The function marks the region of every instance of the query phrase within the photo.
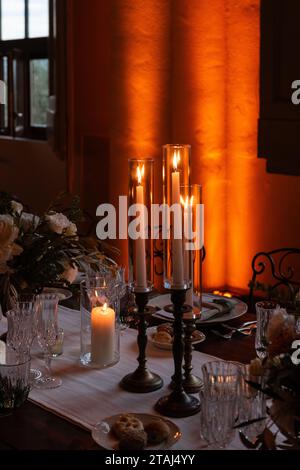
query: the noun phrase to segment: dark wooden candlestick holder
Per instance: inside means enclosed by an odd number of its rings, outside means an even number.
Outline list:
[[[135,297],[137,308],[136,315],[138,319],[138,334],[137,341],[139,350],[139,354],[137,359],[139,364],[135,371],[125,376],[120,383],[120,386],[127,391],[138,393],[146,393],[154,391],[162,387],[163,383],[162,379],[156,374],[148,370],[146,363],[147,363],[146,355],[147,337],[147,318],[156,310],[148,305],[147,307],[149,292],[136,292]]]
[[[196,329],[195,319],[191,313],[191,318],[187,313],[186,318],[184,315],[183,320],[185,325],[184,332],[185,330],[184,341],[184,367],[183,365],[184,372],[183,389],[188,393],[196,393],[200,391],[203,387],[203,383],[201,379],[193,374],[192,373],[193,368],[192,365],[192,358],[193,346],[192,337],[193,333]]]
[[[186,290],[182,289],[180,290],[172,290],[171,299],[173,306],[164,308],[167,310],[172,311],[174,318],[174,332],[173,347],[174,369],[175,369],[173,377],[174,388],[171,394],[161,398],[155,405],[156,410],[163,415],[177,418],[189,416],[197,413],[200,409],[200,403],[198,399],[189,395],[184,391],[183,384],[183,378],[182,365],[184,352],[183,333],[183,321],[182,323],[183,314],[190,311],[190,307],[184,306]]]

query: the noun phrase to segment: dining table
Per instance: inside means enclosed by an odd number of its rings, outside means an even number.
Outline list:
[[[39,392],[33,390],[30,394],[28,400],[18,409],[14,410],[11,414],[0,417],[0,450],[90,450],[102,449],[92,438],[90,426],[86,424],[88,418],[82,420],[77,417],[73,418],[70,414],[66,417],[60,408],[48,406],[50,390],[45,398],[40,399]],[[215,324],[208,324],[202,323],[201,330],[206,336],[206,340],[194,346],[197,351],[204,354],[226,360],[248,364],[255,356],[255,333],[246,336],[236,332],[231,339],[226,339],[216,335],[212,330],[220,327]],[[135,369],[137,350],[134,346],[136,331],[129,328],[121,333],[121,346],[125,337],[127,342],[130,336],[131,359],[132,369]],[[72,342],[72,357],[68,363],[62,362],[65,371],[68,364],[73,371],[72,360],[76,363],[76,355],[79,350],[80,346],[80,332],[78,329],[78,335],[70,331],[69,337]],[[144,398],[140,398],[141,394],[132,394],[132,407],[134,411],[134,403],[138,400],[148,401],[149,413],[154,412],[155,399],[153,393],[143,394]],[[227,326],[239,327],[242,323],[255,320],[255,313],[247,312],[242,317],[227,321]],[[79,318],[79,312],[62,306],[59,315],[63,318]],[[95,401],[89,402],[89,396],[85,390],[85,394],[81,399],[87,410],[86,416],[91,416],[95,405]],[[153,345],[148,344],[148,354],[151,367],[155,367],[156,361],[160,358],[157,351],[152,352]],[[55,373],[62,358],[53,359],[53,369]],[[168,364],[171,364],[171,353],[165,351],[161,354],[169,354]],[[157,318],[149,321],[154,325],[160,322]],[[58,396],[63,397],[64,389],[64,383]],[[155,396],[159,396],[166,392],[157,391]],[[78,351],[73,351],[77,340],[78,345]],[[116,388],[116,393],[127,393]],[[63,324],[65,330],[69,324]],[[74,374],[78,373],[78,369],[74,369]],[[101,380],[99,380],[99,389],[101,389]],[[180,420],[175,421],[180,427]],[[112,371],[118,366],[113,366]],[[104,373],[109,374],[109,369]],[[188,423],[187,417],[184,422]],[[72,387],[70,382],[69,389]]]

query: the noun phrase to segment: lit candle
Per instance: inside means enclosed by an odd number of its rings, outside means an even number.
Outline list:
[[[142,288],[146,288],[147,286],[146,261],[145,238],[145,215],[143,209],[140,214],[140,226],[142,237],[138,238],[135,243],[136,251],[136,283],[137,287]],[[139,165],[137,168],[137,178],[138,184],[136,188],[136,203],[140,205],[144,205],[144,188],[142,184],[142,179],[144,175],[144,164],[141,169]]]
[[[4,342],[0,340],[0,364],[6,364],[6,344]]]
[[[93,307],[91,314],[91,358],[92,362],[101,365],[106,365],[113,361],[114,357],[115,344],[115,311],[111,308],[107,307],[106,303],[102,306]]]
[[[177,239],[173,238],[173,284],[175,285],[182,286],[184,282],[183,271],[183,262],[182,243],[182,239]],[[179,152],[175,150],[173,160],[173,167],[174,171],[172,173],[172,204],[180,204],[180,173],[177,169],[178,162],[180,161],[180,156]],[[173,225],[175,226],[175,222]]]

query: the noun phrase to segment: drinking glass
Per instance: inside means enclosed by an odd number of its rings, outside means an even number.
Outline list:
[[[260,391],[251,386],[248,382],[253,382],[261,385],[262,378],[259,376],[255,376],[251,375],[249,365],[244,365],[241,370],[240,396],[239,405],[239,415],[238,419],[239,423],[244,423],[251,420],[254,420],[266,417],[266,396]],[[262,433],[265,427],[265,423],[264,420],[260,420],[246,426],[241,427],[240,431],[248,440],[253,441],[256,437]]]
[[[201,401],[200,424],[200,436],[207,444],[211,448],[223,449],[228,445],[235,435],[234,425],[237,417],[238,407],[237,399],[238,395],[240,381],[241,369],[239,365],[233,362],[217,361],[205,363],[202,368],[204,387],[200,394]]]
[[[23,356],[24,354],[30,355],[30,350],[34,339],[36,335],[35,321],[36,309],[36,299],[34,295],[23,295],[18,297],[18,299],[14,304],[13,309],[7,312],[8,331],[7,332],[7,345],[18,354]],[[41,376],[41,372],[37,369],[30,369],[30,379],[33,381]]]
[[[37,328],[37,337],[38,343],[44,354],[46,370],[46,374],[42,376],[34,382],[34,387],[41,389],[50,389],[58,387],[62,384],[62,380],[59,378],[52,375],[51,365],[52,353],[52,349],[56,342],[58,328],[57,325],[57,314],[59,298],[56,294],[42,294],[37,297],[37,316],[36,320]]]
[[[14,351],[6,349],[5,353],[5,357],[1,356],[0,367],[0,415],[6,414],[15,408],[19,408],[27,398],[30,390],[30,356],[26,355],[22,356]]]
[[[256,304],[257,326],[256,332],[255,343],[255,347],[257,355],[260,359],[264,359],[267,355],[268,342],[267,339],[267,333],[269,321],[271,317],[280,307],[276,302],[268,301],[261,301]]]

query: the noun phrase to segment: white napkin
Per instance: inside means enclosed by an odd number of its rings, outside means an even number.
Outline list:
[[[203,304],[202,302],[202,308],[203,306],[201,313],[201,320],[204,321],[209,319],[218,314],[218,313],[221,314],[224,312],[224,306],[221,305],[213,302],[214,308],[208,307],[208,305],[212,305],[212,303],[208,303],[204,302]]]
[[[222,314],[224,308],[222,305],[214,304],[214,308],[208,307],[206,306],[208,305],[212,305],[211,301],[208,303],[203,303],[202,305],[201,318],[200,316],[201,321],[205,321],[209,319],[218,314]],[[155,316],[159,317],[166,320],[172,321],[175,319],[174,318],[173,314],[164,310],[160,310],[156,312],[155,311]]]

